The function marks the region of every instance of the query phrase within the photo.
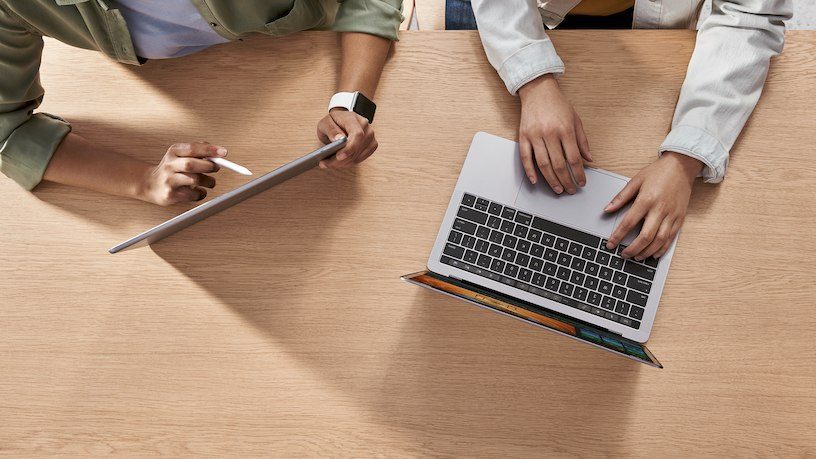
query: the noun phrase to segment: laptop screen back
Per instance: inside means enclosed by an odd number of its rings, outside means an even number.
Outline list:
[[[645,346],[597,327],[544,308],[458,280],[438,275],[429,271],[424,271],[403,276],[404,280],[448,295],[456,297],[485,308],[500,312],[573,338],[610,352],[653,366],[662,368],[662,366]]]

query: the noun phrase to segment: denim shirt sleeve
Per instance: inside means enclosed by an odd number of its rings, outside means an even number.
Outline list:
[[[402,5],[402,0],[343,0],[340,4],[332,30],[339,32],[360,32],[378,36],[398,42],[398,31],[403,18],[401,13]]]
[[[489,61],[499,74],[511,94],[515,95],[523,85],[544,74],[554,74],[558,76],[564,73],[564,64],[557,54],[545,31],[544,25],[535,0],[472,0],[472,4],[482,42]]]
[[[782,51],[784,40],[784,21],[792,17],[791,0],[713,0],[711,15],[704,22],[699,30],[695,47],[675,111],[671,130],[659,149],[659,153],[673,151],[693,157],[706,164],[701,174],[706,182],[714,183],[722,181],[725,175],[730,151],[758,101],[767,75],[770,59]]]
[[[54,152],[70,130],[70,126],[60,118],[43,113],[34,113],[35,109],[41,104],[44,92],[39,82],[39,69],[43,44],[42,38],[26,29],[16,17],[0,6],[0,90],[0,171],[27,189],[32,189],[40,182]]]

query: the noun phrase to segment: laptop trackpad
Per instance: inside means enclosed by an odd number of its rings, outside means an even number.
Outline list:
[[[586,169],[587,185],[579,189],[575,195],[570,195],[565,192],[559,196],[552,191],[546,182],[541,177],[538,184],[532,185],[528,180],[524,180],[516,200],[515,205],[520,208],[562,224],[582,229],[588,232],[607,237],[612,233],[617,219],[625,212],[618,212],[613,215],[604,214],[603,209],[610,200],[624,187],[627,182],[620,178],[590,169]]]

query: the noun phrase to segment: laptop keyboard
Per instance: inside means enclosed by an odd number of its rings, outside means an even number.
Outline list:
[[[651,257],[641,262],[621,258],[620,253],[626,246],[619,246],[614,250],[606,249],[606,239],[494,202],[465,193],[441,258],[441,262],[616,322],[635,329],[639,329],[655,275],[658,261]]]

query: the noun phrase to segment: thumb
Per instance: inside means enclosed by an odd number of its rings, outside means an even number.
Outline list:
[[[616,212],[635,197],[640,187],[640,181],[636,178],[632,178],[627,184],[607,205],[603,210],[608,213]]]
[[[325,145],[341,137],[347,136],[346,134],[332,118],[332,117],[328,115],[319,122],[317,131],[318,137]]]

